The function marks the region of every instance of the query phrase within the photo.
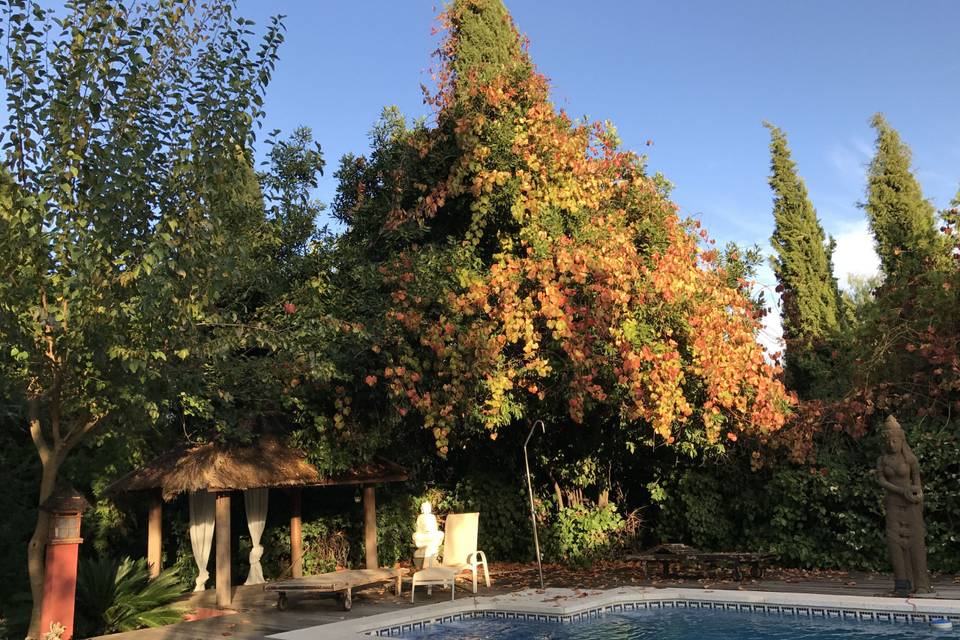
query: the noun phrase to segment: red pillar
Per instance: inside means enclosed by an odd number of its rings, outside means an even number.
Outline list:
[[[63,625],[66,629],[62,636],[62,640],[70,640],[73,635],[75,596],[77,579],[79,540],[61,542],[48,542],[46,550],[46,559],[40,633],[49,633],[51,623],[55,622]]]

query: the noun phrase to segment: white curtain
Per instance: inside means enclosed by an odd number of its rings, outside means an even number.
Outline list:
[[[251,536],[252,548],[248,558],[250,566],[248,575],[244,584],[249,585],[261,584],[265,582],[262,570],[261,559],[265,550],[260,543],[265,527],[268,504],[268,488],[257,488],[245,490],[244,495],[248,527]]]
[[[190,527],[190,535],[193,553],[199,573],[196,582],[194,591],[203,591],[209,576],[207,567],[212,546],[215,523],[215,512],[216,496],[212,493],[205,491],[190,492],[189,497]]]

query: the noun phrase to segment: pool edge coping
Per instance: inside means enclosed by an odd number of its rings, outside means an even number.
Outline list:
[[[960,624],[960,600],[951,599],[837,595],[808,593],[644,587],[622,587],[607,590],[585,589],[529,589],[492,596],[477,596],[413,608],[408,611],[394,611],[333,623],[305,627],[267,636],[276,640],[312,640],[320,634],[326,640],[352,640],[382,636],[398,635],[427,625],[488,614],[497,617],[566,622],[598,616],[609,611],[654,607],[686,607],[691,603],[723,604],[725,609],[793,615],[815,615],[819,617],[842,619],[852,612],[859,618],[887,617],[890,622],[908,622],[940,616],[947,617]]]

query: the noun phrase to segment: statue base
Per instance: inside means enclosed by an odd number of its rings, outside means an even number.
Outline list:
[[[912,590],[910,580],[895,580],[894,584],[894,588],[892,592],[893,596],[905,598],[910,597]]]

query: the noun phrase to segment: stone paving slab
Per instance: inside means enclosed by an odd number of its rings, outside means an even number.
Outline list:
[[[304,594],[290,596],[288,611],[276,610],[276,595],[258,586],[239,586],[234,589],[233,607],[237,613],[200,620],[106,636],[110,640],[201,640],[217,638],[221,640],[256,640],[287,631],[391,612],[410,612],[413,608],[450,601],[449,590],[434,588],[432,596],[418,593],[415,605],[409,602],[409,580],[400,596],[393,595],[392,588],[375,588],[356,593],[350,613],[342,611],[337,600]],[[642,572],[620,571],[611,576],[607,584],[596,584],[596,573],[589,584],[551,585],[594,590],[621,586],[672,587],[692,589],[734,590],[834,595],[881,596],[892,587],[892,579],[887,576],[853,573],[826,578],[813,578],[773,575],[768,579],[737,582],[727,579],[689,577],[665,579],[644,577]],[[492,585],[490,589],[480,587],[477,596],[501,595],[537,585],[536,566],[517,569],[514,564],[507,569],[491,565]],[[942,576],[933,580],[937,598],[960,600],[960,576]],[[185,598],[184,605],[190,608],[215,608],[215,592],[210,590]],[[465,580],[456,591],[456,601],[475,598]]]

